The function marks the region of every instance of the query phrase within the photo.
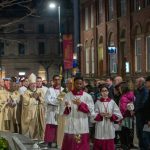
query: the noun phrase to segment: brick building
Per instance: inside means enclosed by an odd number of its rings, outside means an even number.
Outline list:
[[[121,75],[124,77],[131,77],[143,75],[146,76],[150,71],[150,0],[81,0],[81,42],[84,46],[80,49],[81,63],[81,71],[84,76],[89,78],[96,77],[104,77],[107,75],[115,76],[117,74]]]

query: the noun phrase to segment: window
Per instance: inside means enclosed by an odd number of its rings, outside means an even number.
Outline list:
[[[39,32],[40,33],[44,33],[44,24],[39,24],[38,28]]]
[[[117,73],[117,53],[113,54],[110,53],[109,56],[110,54],[110,73]]]
[[[41,55],[45,54],[45,43],[43,42],[39,42],[38,52],[40,56]]]
[[[147,36],[146,39],[146,45],[147,59],[147,71],[150,72],[150,36]]]
[[[19,43],[18,46],[18,51],[19,55],[24,55],[25,53],[25,48],[24,44]]]
[[[89,61],[90,50],[88,46],[85,50],[87,51],[85,52],[86,58],[86,74],[89,74],[90,72],[89,67],[90,69],[90,59]]]
[[[102,1],[104,0],[99,0],[99,14],[102,14]]]
[[[96,73],[95,72],[95,65],[94,52],[94,45],[92,43],[91,52],[91,58],[92,70],[92,74]]]
[[[97,21],[98,19],[98,23],[99,25],[102,21],[102,0],[99,0],[98,3],[98,18]]]
[[[91,28],[95,27],[94,26],[94,14],[93,5],[91,5]]]
[[[126,8],[127,10],[126,0],[121,0],[119,1],[120,3],[120,16],[126,16]]]
[[[4,55],[4,43],[2,42],[0,42],[0,56],[3,55]]]
[[[24,33],[24,25],[23,24],[19,24],[18,27],[18,33]]]
[[[113,0],[109,0],[108,6],[109,4],[108,9],[109,12],[108,13],[108,20],[114,19],[113,18],[113,12],[114,14],[113,9]]]
[[[145,5],[146,3],[146,6],[150,5],[150,0],[146,0]]]
[[[85,8],[85,30],[88,30],[88,8]]]
[[[144,0],[134,0],[134,10],[136,11],[140,11],[144,6]]]
[[[142,71],[141,67],[142,63],[141,65],[142,58],[141,60],[142,56],[142,52],[141,43],[141,38],[136,38],[135,41],[135,71],[137,72],[141,72]]]
[[[4,33],[4,28],[0,28],[0,33]]]

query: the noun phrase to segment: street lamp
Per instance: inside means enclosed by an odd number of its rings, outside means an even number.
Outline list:
[[[52,9],[52,10],[57,8],[58,10],[58,28],[59,32],[58,30],[59,34],[59,38],[58,36],[59,40],[59,53],[62,58],[60,59],[64,58],[63,57],[62,53],[63,55],[62,48],[62,42],[61,44],[62,40],[61,30],[61,26],[60,22],[61,24],[60,11],[61,11],[60,4],[57,3],[53,1],[52,0],[49,4],[49,8]],[[62,80],[62,72],[63,68],[62,70],[62,64],[60,66],[60,77]],[[62,62],[63,62],[62,60],[61,64]]]
[[[49,8],[52,9],[52,10],[57,8],[58,10],[58,22],[59,36],[59,49],[61,57],[62,55],[62,51],[61,44],[62,40],[61,36],[61,32],[60,21],[61,23],[60,14],[60,5],[57,4],[59,3],[54,2],[50,2],[49,4]]]

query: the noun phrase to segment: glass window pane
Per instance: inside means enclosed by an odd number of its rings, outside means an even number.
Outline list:
[[[89,70],[90,66],[89,61],[89,48],[86,48],[86,53],[85,51],[86,55],[86,74],[89,74]]]
[[[43,42],[39,42],[38,52],[40,56],[41,55],[45,54],[45,43]]]
[[[120,16],[125,16],[126,14],[126,6],[127,8],[126,4],[126,0],[120,0]]]
[[[109,7],[108,18],[109,20],[113,19],[113,0],[109,0]]]
[[[85,8],[85,30],[88,30],[88,8]]]
[[[44,33],[44,24],[39,24],[38,29],[39,33]]]
[[[141,72],[142,69],[141,68],[142,63],[141,62],[142,53],[140,52],[142,52],[141,49],[142,51],[141,44],[141,38],[137,38],[136,40],[135,38],[135,71],[140,72]]]
[[[95,72],[95,63],[94,59],[95,61],[94,56],[94,47],[92,47],[91,50],[91,54],[92,66],[92,74],[96,73]]]
[[[110,72],[113,73],[117,73],[117,62],[116,64],[117,60],[117,54],[110,54]]]
[[[24,55],[25,53],[25,48],[24,44],[19,43],[18,45],[18,49],[19,55]]]
[[[91,5],[91,28],[95,27],[94,26],[94,16],[93,5]]]
[[[0,56],[3,55],[4,55],[4,43],[2,42],[0,42]]]
[[[146,41],[147,47],[146,45],[147,51],[147,71],[150,71],[150,37],[149,35],[146,39]]]

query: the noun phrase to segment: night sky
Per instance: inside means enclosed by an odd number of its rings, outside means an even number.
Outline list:
[[[4,6],[0,5],[0,17],[9,17],[22,16],[26,15],[29,11],[25,8],[18,5],[19,4],[14,4],[10,6],[8,6],[9,4]],[[49,0],[32,0],[32,2],[24,3],[23,5],[27,6],[32,9],[36,9],[40,12],[43,12],[41,11],[45,10],[45,6],[51,1]],[[63,8],[68,9],[72,9],[72,3],[71,1],[73,0],[59,0],[58,2],[60,3],[62,10]],[[21,2],[26,0],[17,0],[14,2]],[[4,3],[2,1],[2,0],[0,0],[0,4]]]

